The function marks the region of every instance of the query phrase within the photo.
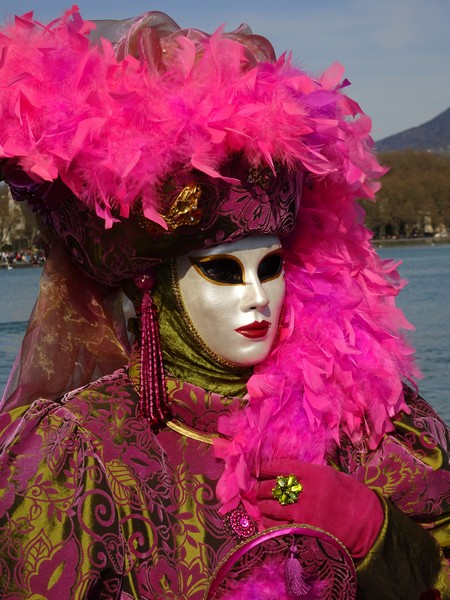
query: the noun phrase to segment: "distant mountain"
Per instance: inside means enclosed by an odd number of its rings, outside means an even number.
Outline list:
[[[433,119],[417,127],[411,128],[397,134],[392,135],[376,142],[376,149],[381,152],[388,151],[394,151],[408,149],[436,152],[437,153],[450,152],[450,107]]]

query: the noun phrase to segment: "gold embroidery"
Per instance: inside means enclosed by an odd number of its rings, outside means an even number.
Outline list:
[[[202,214],[198,207],[198,203],[201,196],[201,187],[194,183],[190,183],[181,191],[171,206],[167,214],[164,218],[170,230],[172,231],[183,225],[195,225],[200,221]]]
[[[197,184],[192,182],[183,188],[171,205],[166,215],[161,215],[168,227],[169,232],[175,231],[178,227],[183,226],[197,225],[202,217],[202,212],[198,206],[202,191],[201,187]],[[136,202],[132,207],[131,212],[138,225],[153,235],[161,235],[164,231],[160,225],[145,217],[143,207],[141,202]]]
[[[274,171],[270,166],[265,165],[253,166],[249,168],[247,180],[249,184],[250,183],[258,186],[265,190],[273,184],[275,177],[279,174],[280,170],[280,164],[276,161],[273,166]]]

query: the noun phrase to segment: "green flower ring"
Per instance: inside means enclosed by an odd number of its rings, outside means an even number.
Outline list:
[[[273,497],[278,500],[281,505],[284,506],[297,502],[299,496],[303,489],[303,487],[295,475],[291,474],[287,476],[277,476],[276,481],[276,486],[272,490]]]

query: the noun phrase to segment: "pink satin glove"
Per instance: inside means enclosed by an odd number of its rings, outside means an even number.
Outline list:
[[[288,523],[299,523],[312,525],[330,533],[339,539],[355,559],[363,558],[372,546],[381,528],[384,518],[382,506],[376,494],[369,488],[351,477],[328,466],[308,464],[292,460],[278,460],[264,466],[255,489],[257,505],[263,516],[263,523],[267,528]],[[295,474],[303,488],[296,503],[283,506],[272,496],[272,489],[276,486],[276,476]]]

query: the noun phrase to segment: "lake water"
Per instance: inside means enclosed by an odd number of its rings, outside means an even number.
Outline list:
[[[419,383],[420,392],[450,425],[450,244],[428,244],[412,246],[386,246],[377,250],[383,258],[391,258],[403,261],[399,268],[400,273],[409,283],[398,296],[397,304],[403,311],[408,319],[417,328],[411,334],[413,343],[416,348],[416,357],[423,376]]]
[[[416,330],[411,334],[413,342],[417,349],[417,359],[424,376],[420,383],[420,392],[434,406],[445,420],[450,424],[450,244],[412,246],[387,246],[378,250],[382,258],[391,258],[404,261],[399,268],[401,275],[409,281],[409,285],[399,294],[398,303],[410,321],[416,326]],[[0,397],[3,390],[25,329],[27,321],[37,295],[41,268],[24,268],[9,270],[0,270],[0,300],[2,308],[0,318]]]

